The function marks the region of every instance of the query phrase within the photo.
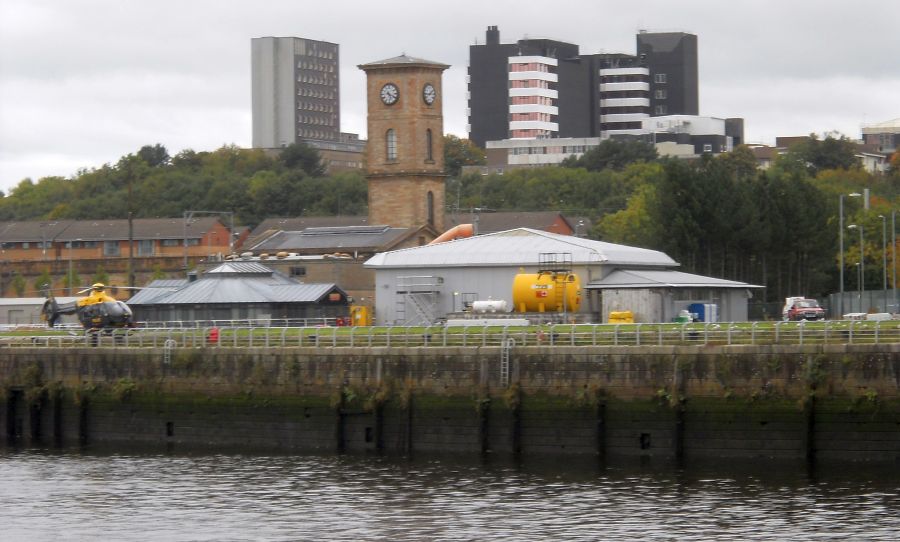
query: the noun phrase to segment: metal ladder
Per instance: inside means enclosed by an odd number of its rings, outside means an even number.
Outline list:
[[[511,350],[515,345],[515,339],[511,338],[507,338],[501,343],[500,362],[500,385],[505,388],[509,386],[510,374],[510,354]]]

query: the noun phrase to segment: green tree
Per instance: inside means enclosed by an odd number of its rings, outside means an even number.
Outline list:
[[[750,148],[746,145],[739,145],[730,152],[717,156],[717,159],[720,160],[737,179],[743,181],[751,179],[757,176],[759,171],[758,166],[758,161]]]
[[[298,169],[304,172],[307,176],[316,177],[321,177],[325,175],[325,166],[318,151],[314,148],[302,142],[297,142],[286,147],[282,150],[279,156],[279,160],[287,169]]]
[[[67,204],[73,197],[74,182],[61,177],[45,177],[35,183],[30,179],[25,179],[12,189],[9,196],[0,201],[0,219],[13,220],[20,220],[49,218],[52,211],[61,205]]]
[[[617,212],[606,214],[601,221],[597,222],[592,231],[592,237],[610,242],[643,247],[653,246],[657,244],[659,226],[651,215],[649,210],[655,207],[656,188],[653,184],[647,183],[640,186],[628,199],[627,207]]]
[[[170,160],[170,157],[165,147],[158,143],[152,146],[148,145],[143,146],[137,153],[137,157],[144,161],[150,168],[162,167],[168,164]]]
[[[27,285],[25,279],[19,272],[15,272],[13,277],[11,283],[12,288],[18,297],[23,297],[25,293]]]
[[[600,171],[608,168],[620,170],[633,163],[640,162],[650,162],[658,159],[658,154],[654,145],[646,142],[635,140],[626,140],[608,139],[603,141],[595,148],[589,150],[579,157],[570,156],[561,163],[562,167],[575,168],[584,168],[590,171]]]
[[[469,140],[464,138],[460,138],[451,134],[444,135],[444,168],[446,173],[451,177],[458,177],[461,173],[463,166],[483,165],[486,164],[486,159],[485,152],[480,148]]]
[[[102,264],[98,264],[98,265],[92,278],[92,283],[101,283],[105,285],[109,285],[109,281],[110,279],[109,275],[105,270]]]
[[[34,280],[33,285],[34,291],[42,293],[47,290],[52,288],[52,278],[50,274],[49,269],[44,268],[39,276]]]
[[[73,268],[71,272],[67,272],[63,279],[62,286],[66,289],[67,293],[83,287],[79,274]]]
[[[163,270],[161,264],[157,263],[152,266],[152,272],[151,279],[152,281],[164,279],[168,276]]]
[[[820,140],[816,134],[811,134],[808,138],[794,146],[790,147],[787,154],[794,157],[805,165],[810,175],[815,176],[819,171],[827,169],[849,169],[858,167],[859,163],[856,157],[856,148],[852,141],[842,135],[836,139],[831,133],[824,140]]]

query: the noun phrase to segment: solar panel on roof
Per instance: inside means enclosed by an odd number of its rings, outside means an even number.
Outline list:
[[[377,225],[375,226],[358,226],[336,227],[315,227],[307,228],[302,231],[301,235],[328,235],[367,234],[380,234],[386,232],[390,227],[386,225]]]

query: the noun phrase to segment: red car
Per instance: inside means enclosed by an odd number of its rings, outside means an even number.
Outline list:
[[[792,298],[789,304],[786,304],[785,319],[790,321],[811,320],[824,320],[826,316],[825,311],[818,303],[816,299],[800,298]]]

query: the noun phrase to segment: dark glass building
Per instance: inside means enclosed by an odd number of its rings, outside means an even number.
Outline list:
[[[642,120],[650,115],[698,114],[697,59],[697,36],[681,33],[638,33],[638,53],[581,55],[577,45],[548,39],[522,39],[513,44],[502,44],[497,26],[487,28],[485,43],[470,46],[468,81],[468,105],[469,139],[483,148],[486,142],[508,139],[571,137],[575,138],[640,132]]]
[[[681,114],[692,115],[699,115],[698,76],[698,56],[696,35],[679,32],[661,33],[650,33],[642,30],[637,36],[637,55],[649,69],[651,84],[650,106],[652,116]]]

